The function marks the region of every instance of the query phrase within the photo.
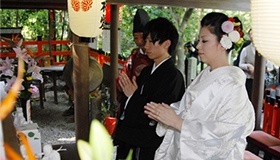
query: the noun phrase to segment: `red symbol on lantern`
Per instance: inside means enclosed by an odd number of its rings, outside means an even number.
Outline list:
[[[91,8],[92,8],[92,2],[93,4],[92,0],[82,0],[81,7],[82,5],[82,10],[86,12],[87,11]]]
[[[77,0],[71,0],[71,5],[74,11],[78,12],[80,9],[81,8],[83,9],[81,10],[85,12],[88,11],[91,7],[92,9],[92,5],[93,1],[91,0],[81,0],[83,1]]]
[[[78,12],[80,8],[80,1],[78,0],[71,0],[71,5],[74,10],[74,11]]]

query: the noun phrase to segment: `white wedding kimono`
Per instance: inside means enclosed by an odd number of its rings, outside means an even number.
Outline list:
[[[164,140],[156,152],[155,160],[238,160],[242,160],[245,148],[247,143],[246,138],[254,129],[255,118],[253,106],[249,100],[247,94],[245,87],[245,81],[246,77],[244,73],[240,68],[233,66],[227,66],[218,68],[210,72],[210,67],[208,67],[197,76],[187,89],[180,102],[171,104],[171,106],[180,117],[184,119],[181,132],[178,131],[172,128],[168,128],[160,123],[157,126],[157,134],[161,136],[165,135]]]

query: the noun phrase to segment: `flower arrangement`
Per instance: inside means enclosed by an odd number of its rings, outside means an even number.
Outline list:
[[[101,123],[97,120],[95,119],[91,121],[89,137],[89,142],[80,139],[77,141],[77,145],[78,153],[81,159],[82,160],[110,160],[115,159],[114,156],[114,150],[115,150],[113,145],[112,140],[108,132],[102,123]],[[131,150],[128,155],[126,159],[127,160],[131,160],[132,158],[132,150]]]
[[[3,137],[3,130],[4,130],[9,126],[5,124],[2,128],[2,121],[11,113],[14,108],[14,104],[18,96],[18,92],[21,88],[21,84],[24,72],[24,64],[21,53],[18,58],[17,68],[18,68],[17,72],[17,76],[14,82],[6,96],[1,100],[0,111],[0,145],[1,153],[3,153],[3,154],[0,154],[0,159],[22,159],[22,157],[10,146],[9,142],[14,141],[11,139],[9,139],[8,142],[4,142]],[[26,147],[26,151],[28,155],[28,159],[31,160],[35,160],[35,157],[30,147],[30,145],[28,141],[26,136],[20,132],[18,135],[21,143],[23,145]],[[8,74],[12,73],[9,69],[2,66],[1,67],[2,71],[6,74]],[[11,62],[7,58],[6,61]],[[9,63],[5,65],[7,67]],[[4,153],[4,149],[5,149],[5,153]]]
[[[222,35],[222,37],[220,41],[221,45],[226,49],[228,49],[232,48],[233,43],[237,43],[240,39],[241,35],[238,31],[235,30],[235,26],[239,24],[234,24],[234,20],[233,18],[229,18],[228,20],[222,23],[221,27],[222,31],[226,33],[227,34]]]
[[[6,60],[0,59],[0,77],[4,78],[6,82],[5,89],[6,93],[10,90],[16,79],[17,71],[17,63],[15,63],[20,55],[24,56],[23,57],[24,63],[24,73],[22,83],[21,90],[19,93],[19,98],[28,99],[37,98],[39,95],[39,90],[37,86],[33,84],[33,80],[35,79],[39,80],[43,83],[43,78],[41,74],[40,73],[40,69],[37,65],[37,63],[35,60],[27,50],[21,46],[23,40],[21,39],[18,43],[13,49],[14,50],[16,54],[16,58],[15,59],[11,59],[7,57],[6,56]]]

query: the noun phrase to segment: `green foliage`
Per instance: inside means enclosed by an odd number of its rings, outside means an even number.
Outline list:
[[[135,14],[137,9],[142,8],[147,11],[151,19],[159,17],[164,17],[171,20],[177,28],[181,27],[183,21],[184,15],[188,8],[178,7],[170,7],[148,6],[138,6],[124,5],[122,11],[122,20],[120,26],[122,32],[121,47],[122,54],[125,56],[129,56],[131,49],[135,46],[132,35],[133,22],[133,18]],[[186,23],[185,28],[179,33],[184,43],[191,41],[195,41],[197,39],[199,31],[199,24],[202,17],[208,13],[213,11],[222,12],[232,17],[235,16],[239,17],[243,24],[243,30],[246,34],[250,27],[251,23],[251,18],[249,12],[235,11],[228,11],[209,9],[194,9],[190,17]],[[245,39],[247,39],[248,35],[245,35]]]
[[[48,39],[49,35],[49,19],[48,10],[34,9],[0,9],[0,15],[1,19],[0,24],[1,27],[22,27],[22,34],[25,39],[30,40],[36,40],[38,36],[42,36],[42,39]],[[59,37],[62,35],[62,31],[63,31],[62,27],[68,24],[68,17],[67,13],[64,13],[65,11],[56,10],[56,16],[55,18],[57,22],[55,23],[57,34],[56,36]],[[66,27],[63,34],[67,37],[68,27]]]
[[[122,8],[121,17],[122,19],[119,25],[122,34],[121,41],[121,54],[127,58],[130,54],[131,50],[136,46],[133,40],[132,32],[133,26],[133,19],[137,9],[142,8],[147,11],[151,19],[159,17],[165,17],[171,20],[174,24],[179,30],[179,33],[183,43],[190,41],[195,41],[197,38],[199,30],[199,23],[201,18],[206,14],[212,11],[216,11],[223,12],[231,17],[235,16],[239,17],[243,24],[243,30],[245,34],[245,39],[248,39],[247,32],[251,27],[251,21],[250,12],[234,11],[228,11],[209,9],[194,9],[189,19],[184,19],[184,15],[188,8],[180,7],[154,6],[130,5],[123,5]],[[23,27],[22,33],[25,39],[31,39],[35,40],[39,34],[44,38],[42,39],[47,39],[49,35],[48,16],[48,10],[38,10],[32,9],[26,10],[22,10],[0,9],[1,22],[0,23],[1,27]],[[55,25],[56,35],[57,39],[67,39],[69,30],[68,27],[68,15],[66,11],[56,10],[56,20]]]
[[[36,39],[38,35],[40,35],[44,37],[48,37],[48,11],[46,10],[21,10],[1,9],[1,14],[0,12],[1,20],[1,27],[23,27],[22,32],[23,37],[26,39]]]
[[[69,23],[68,15],[67,11],[61,10],[55,10],[56,14],[55,13],[56,18],[55,16],[56,22],[55,26],[56,36],[57,38],[55,39],[69,39],[68,33],[69,33],[68,23]]]
[[[110,98],[110,92],[109,94],[110,90],[109,87],[103,84],[102,83],[100,87],[101,93],[101,120],[104,121],[104,120],[107,116],[111,116],[114,117],[116,112],[117,104],[115,104],[111,103]]]

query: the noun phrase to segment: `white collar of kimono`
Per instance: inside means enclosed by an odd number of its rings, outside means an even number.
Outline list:
[[[170,58],[172,57],[170,56],[168,57],[161,62],[157,65],[154,63],[153,66],[151,73],[151,74],[163,63]]]
[[[195,95],[195,98],[197,95],[195,94],[199,94],[198,91],[202,91],[204,89],[208,86],[215,81],[224,77],[224,75],[234,77],[240,81],[242,81],[239,83],[245,83],[245,75],[240,68],[232,66],[225,66],[217,68],[211,71],[209,66],[203,70],[194,80],[190,85],[188,88],[188,92],[192,94],[190,95]]]
[[[139,49],[140,54],[145,55],[146,55],[144,51],[140,48]]]

